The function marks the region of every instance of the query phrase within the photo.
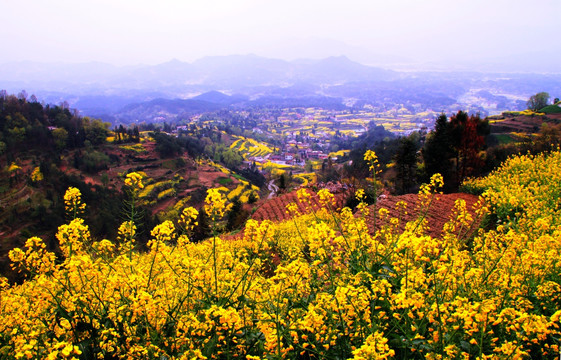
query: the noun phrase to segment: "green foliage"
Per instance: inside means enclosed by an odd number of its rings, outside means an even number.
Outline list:
[[[127,142],[134,142],[138,143],[140,140],[140,135],[139,131],[138,126],[134,125],[136,126],[126,129],[122,124],[119,127],[115,127],[114,131],[115,137],[114,141],[118,143]]]
[[[490,132],[488,120],[483,120],[477,115],[469,115],[465,112],[459,110],[458,113],[452,116],[448,122],[446,115],[442,114],[436,119],[435,129],[427,137],[423,151],[423,158],[425,165],[425,179],[434,174],[439,173],[444,177],[445,190],[454,192],[466,177],[478,175],[484,163],[481,157],[481,152],[485,145],[485,138]]]
[[[107,173],[104,173],[101,175],[101,179],[100,179],[104,187],[107,187],[109,183],[109,177]]]
[[[501,144],[507,144],[512,143],[516,141],[510,134],[492,134],[490,135],[495,141],[496,139],[496,143]]]
[[[259,170],[255,164],[252,164],[250,167],[236,170],[238,174],[239,174],[245,179],[249,180],[250,182],[258,187],[263,187],[266,181],[266,180],[264,176]]]
[[[56,146],[58,150],[61,150],[65,148],[67,143],[68,137],[68,132],[63,128],[57,128],[52,131],[52,135]]]
[[[9,128],[16,128],[14,127],[24,128],[28,126],[28,122],[26,118],[19,112],[18,112],[11,116],[9,114],[6,118],[6,126]]]
[[[220,185],[225,186],[229,185],[233,183],[233,180],[231,178],[227,177],[221,177],[217,178],[217,181]]]
[[[86,141],[95,146],[104,143],[107,137],[109,124],[96,119],[82,118],[75,112],[71,112],[66,103],[59,106],[43,105],[36,101],[28,102],[25,97],[19,97],[4,94],[0,98],[0,138],[6,145],[7,156],[17,156],[18,153],[36,150],[44,152],[49,151],[59,153],[64,150],[84,147]]]
[[[206,145],[204,149],[205,154],[215,162],[224,164],[227,168],[231,169],[235,169],[239,168],[243,161],[243,157],[236,149],[228,147],[226,144],[217,142]]]
[[[26,129],[22,127],[14,127],[7,130],[7,138],[8,144],[10,144],[13,148],[14,146],[22,144],[26,137],[25,138],[26,133]]]
[[[554,114],[561,113],[561,107],[557,105],[549,105],[539,109],[539,112],[547,114]]]
[[[154,132],[150,134],[156,141],[156,150],[162,158],[166,158],[174,156],[182,153],[182,147],[180,141],[176,138],[160,132]]]
[[[98,151],[86,151],[82,156],[78,154],[75,157],[75,166],[89,173],[96,173],[107,168],[110,163],[109,157],[103,153]]]
[[[388,131],[382,126],[371,125],[366,133],[351,141],[350,148],[352,149],[349,154],[352,165],[346,167],[347,175],[359,178],[365,178],[370,176],[369,164],[364,160],[364,153],[368,150],[372,150],[377,154],[380,165],[384,168],[386,164],[390,163],[395,152],[398,146],[398,140],[395,135]],[[342,148],[349,148],[346,144]]]
[[[417,162],[417,153],[420,147],[419,137],[414,135],[406,137],[400,139],[400,143],[394,158],[397,173],[396,178],[396,185],[398,193],[404,194],[410,192],[416,184]]]
[[[229,149],[222,153],[222,161],[228,168],[233,169],[237,168],[241,165],[243,161],[243,157],[236,151],[233,149]]]
[[[92,145],[97,145],[104,144],[109,134],[109,129],[110,123],[105,123],[100,120],[96,119],[91,119],[86,116],[83,120],[83,123],[85,134],[86,139],[89,140]]]
[[[436,120],[435,127],[428,135],[422,153],[425,166],[425,170],[427,177],[438,172],[443,176],[445,184],[449,183],[451,178],[451,169],[450,160],[453,155],[453,150],[450,137],[447,118],[445,114],[441,114]]]
[[[248,204],[252,204],[256,202],[258,199],[258,198],[255,192],[251,191],[248,197]]]
[[[227,215],[227,220],[226,229],[230,231],[240,228],[245,222],[249,215],[248,211],[243,209],[243,205],[240,201],[239,197],[237,197],[232,200],[232,205],[230,210]]]
[[[166,160],[161,163],[161,167],[175,171],[176,169],[177,171],[177,159],[170,159]]]
[[[561,144],[561,124],[549,124],[544,122],[541,127],[539,132],[534,138],[529,140],[527,145],[525,144],[530,152],[535,153],[547,152],[549,151],[556,150]]]
[[[547,106],[550,97],[549,93],[545,92],[540,92],[536,94],[531,96],[528,101],[527,104],[529,110],[538,111],[543,108]]]

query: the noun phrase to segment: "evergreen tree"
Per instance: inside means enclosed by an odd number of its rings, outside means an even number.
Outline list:
[[[485,144],[485,136],[489,134],[490,130],[487,120],[482,120],[479,115],[469,115],[465,112],[460,111],[455,115],[450,118],[451,137],[455,158],[455,175],[454,180],[456,186],[459,186],[464,179],[469,176],[477,175],[483,166],[484,162],[480,154]]]
[[[418,141],[412,136],[400,138],[398,149],[394,157],[397,172],[396,181],[396,189],[398,193],[403,194],[410,192],[416,184]]]
[[[200,211],[197,220],[197,226],[193,229],[193,233],[191,239],[194,242],[198,242],[203,240],[207,238],[211,235],[209,220],[208,216],[205,211]]]
[[[439,173],[443,176],[445,187],[450,184],[451,176],[451,172],[450,159],[453,153],[449,131],[449,124],[446,116],[443,112],[436,120],[434,131],[431,131],[427,137],[422,153],[424,162],[425,182],[435,173]]]
[[[485,145],[485,136],[489,134],[489,125],[487,120],[482,120],[479,115],[469,115],[463,111],[459,111],[448,121],[445,114],[441,114],[437,119],[434,130],[428,135],[423,151],[423,156],[425,167],[425,182],[435,173],[440,173],[444,180],[444,190],[449,191],[455,191],[465,178],[480,173],[484,163],[480,153]]]

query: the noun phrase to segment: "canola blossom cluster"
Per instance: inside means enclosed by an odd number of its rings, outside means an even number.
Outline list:
[[[144,188],[144,185],[142,181],[143,177],[140,173],[136,172],[132,172],[132,173],[127,174],[125,180],[125,185],[129,187],[134,191],[136,191],[140,190]]]
[[[287,206],[294,218],[280,223],[248,221],[241,239],[226,241],[216,235],[207,241],[192,243],[183,231],[196,216],[195,210],[184,210],[181,223],[165,222],[153,228],[147,252],[133,251],[135,232],[134,223],[124,223],[119,230],[119,241],[93,239],[82,219],[77,218],[59,228],[57,236],[62,251],[56,258],[37,237],[29,239],[25,249],[14,249],[10,255],[15,266],[28,276],[22,284],[11,284],[0,278],[0,358],[13,359],[343,359],[551,359],[559,357],[561,302],[561,230],[559,213],[561,188],[561,152],[548,155],[515,157],[484,180],[471,180],[467,184],[483,193],[475,211],[469,212],[464,201],[458,200],[439,238],[427,236],[427,209],[437,196],[443,179],[437,175],[419,192],[419,218],[404,226],[385,209],[373,209],[362,203],[355,214],[349,208],[335,209],[329,192],[319,193],[322,208],[300,215],[294,206]],[[215,221],[220,221],[226,203],[218,191],[209,190],[204,211]],[[376,211],[378,226],[376,233],[368,233],[368,212]],[[300,201],[307,204],[312,195],[304,189],[297,193]],[[403,203],[396,204],[398,213],[406,208]],[[365,194],[359,190],[356,197],[360,202]],[[474,230],[482,222],[486,229]]]
[[[83,215],[83,213],[85,210],[86,204],[81,201],[81,194],[78,188],[73,187],[69,187],[64,196],[65,209],[67,217],[74,219]]]
[[[561,151],[558,150],[549,154],[544,153],[537,155],[523,155],[512,158],[499,169],[484,178],[467,180],[463,186],[474,192],[481,193],[491,206],[497,222],[501,224],[501,228],[515,227],[520,231],[527,233],[550,234],[561,225]]]

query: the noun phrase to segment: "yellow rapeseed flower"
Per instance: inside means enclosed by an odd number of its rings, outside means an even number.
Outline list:
[[[125,185],[131,188],[133,192],[134,191],[137,191],[144,188],[143,181],[142,183],[143,178],[142,175],[136,172],[132,172],[128,174],[127,173],[125,180]]]
[[[74,187],[69,187],[65,193],[64,198],[66,214],[72,219],[82,216],[86,206],[86,204],[81,202],[81,194],[80,190]]]
[[[214,221],[221,219],[224,215],[226,207],[226,200],[220,191],[216,188],[212,188],[207,191],[207,195],[205,199],[205,203],[204,208],[207,215]]]

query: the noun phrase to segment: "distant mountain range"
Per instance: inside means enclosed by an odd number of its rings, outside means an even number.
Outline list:
[[[320,106],[330,108],[371,105],[382,110],[396,106],[406,105],[416,109],[451,110],[456,106],[484,112],[501,106],[506,109],[522,106],[521,101],[538,91],[547,91],[557,98],[561,92],[561,75],[533,74],[502,74],[451,72],[399,72],[360,64],[342,56],[313,60],[304,59],[292,61],[265,58],[253,55],[234,55],[206,57],[191,63],[174,60],[157,65],[119,67],[98,62],[77,64],[19,62],[0,65],[0,88],[14,94],[24,89],[46,103],[58,103],[65,101],[85,114],[114,122],[151,121],[158,119],[174,120],[195,113],[234,107],[255,106]]]
[[[8,83],[24,83],[42,86],[49,84],[52,90],[63,90],[65,86],[81,84],[83,90],[94,87],[112,87],[116,89],[174,88],[214,87],[235,90],[246,87],[279,85],[284,86],[303,81],[312,84],[318,85],[352,81],[374,81],[391,80],[398,76],[397,72],[367,66],[354,62],[343,56],[326,58],[322,60],[310,60],[288,61],[264,58],[253,55],[222,56],[206,57],[191,63],[175,60],[152,66],[118,67],[98,62],[77,64],[41,63],[24,62],[3,64],[0,68],[0,81]]]

